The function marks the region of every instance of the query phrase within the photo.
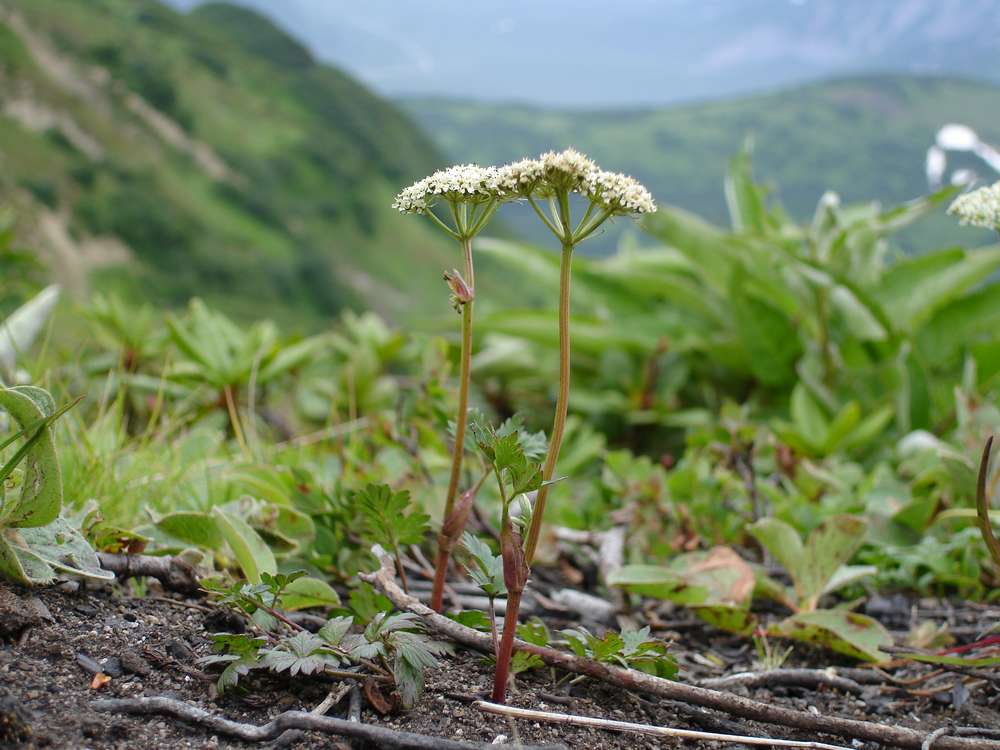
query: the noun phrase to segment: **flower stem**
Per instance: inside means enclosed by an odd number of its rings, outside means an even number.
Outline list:
[[[456,430],[452,456],[451,470],[443,517],[443,523],[447,521],[453,511],[457,495],[463,457],[468,408],[468,401],[471,373],[472,328],[473,302],[469,301],[462,306],[462,332],[458,413],[456,417]],[[438,537],[438,549],[435,564],[435,573],[430,606],[437,612],[441,612],[444,586],[451,549],[457,536],[461,534],[461,530],[451,538],[446,538],[442,532]],[[471,238],[467,238],[462,241],[465,260],[465,281],[474,294],[475,285]]]
[[[548,450],[542,473],[543,485],[538,491],[529,528],[525,555],[528,566],[532,563],[538,542],[547,496],[558,458],[567,417],[570,377],[570,332],[569,309],[571,278],[571,268],[573,245],[567,242],[563,245],[560,270],[559,331],[560,355],[560,381],[553,427]]]
[[[503,630],[496,662],[494,687],[492,695],[493,702],[503,704],[505,700],[510,664],[513,652],[513,646],[517,625],[521,596],[521,592],[508,591],[504,620]]]

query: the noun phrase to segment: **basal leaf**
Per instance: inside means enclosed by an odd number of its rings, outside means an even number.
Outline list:
[[[216,507],[211,512],[218,525],[219,530],[235,556],[247,580],[256,583],[261,582],[261,572],[277,573],[277,565],[273,554],[270,549],[257,533],[243,520]]]

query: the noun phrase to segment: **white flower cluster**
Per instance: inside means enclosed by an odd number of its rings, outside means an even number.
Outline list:
[[[552,187],[575,191],[579,191],[590,174],[598,170],[597,165],[582,153],[570,148],[560,152],[548,152],[542,155],[540,159],[547,181]]]
[[[393,208],[405,213],[424,213],[440,198],[458,202],[478,203],[498,198],[501,192],[499,182],[499,170],[495,167],[483,167],[473,164],[452,166],[435,172],[401,191],[393,203]]]
[[[638,181],[628,175],[601,170],[596,170],[588,174],[584,182],[584,194],[591,200],[597,202],[616,214],[643,214],[656,212],[656,206],[651,193]]]
[[[439,198],[455,202],[478,203],[494,200],[499,202],[532,196],[547,197],[559,191],[580,193],[615,214],[639,214],[655,212],[656,207],[650,192],[634,178],[621,174],[602,170],[589,158],[572,148],[559,152],[548,152],[535,159],[524,159],[499,167],[482,167],[472,164],[454,166],[438,171],[403,190],[396,198],[393,207],[404,213],[425,213]]]
[[[955,199],[949,208],[948,213],[958,216],[961,223],[1000,231],[1000,180],[996,183],[964,194]]]
[[[503,166],[499,170],[499,184],[507,197],[525,197],[534,193],[544,175],[544,168],[542,162],[537,159],[523,159]]]

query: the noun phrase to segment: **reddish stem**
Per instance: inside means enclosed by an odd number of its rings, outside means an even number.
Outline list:
[[[439,534],[437,542],[437,550],[435,562],[435,569],[430,606],[435,612],[442,612],[444,587],[447,575],[448,564],[450,556],[450,548],[449,544],[450,540],[446,538],[444,534]]]
[[[496,663],[494,688],[491,698],[494,703],[504,704],[511,660],[512,656],[522,592],[509,591],[507,601],[504,619],[503,631]]]

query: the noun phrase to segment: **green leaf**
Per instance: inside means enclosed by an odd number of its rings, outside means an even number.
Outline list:
[[[804,545],[797,531],[787,523],[775,518],[764,518],[747,527],[747,531],[755,538],[788,573],[794,582],[806,575],[805,568],[807,563]]]
[[[216,551],[221,549],[225,541],[214,516],[207,513],[192,511],[180,511],[164,515],[157,520],[155,524],[159,529],[180,542],[202,548]]]
[[[840,609],[799,613],[771,626],[767,634],[816,644],[842,654],[866,661],[880,662],[890,658],[880,649],[893,643],[892,637],[879,622],[867,616]]]
[[[796,328],[783,312],[768,301],[750,291],[747,283],[748,275],[741,265],[733,277],[730,293],[734,324],[748,356],[748,363],[752,373],[763,384],[769,386],[781,386],[790,383],[795,378],[795,364],[803,352]]]
[[[843,582],[850,579],[850,572],[840,572],[841,567],[847,563],[863,541],[867,528],[867,522],[854,516],[840,515],[828,518],[812,532],[804,545],[795,529],[783,521],[773,518],[762,519],[748,527],[748,531],[757,539],[786,570],[793,579],[799,610],[810,611],[815,608],[821,595],[830,590],[831,582]]]
[[[332,645],[339,646],[349,631],[353,624],[353,618],[349,617],[336,617],[328,620],[325,625],[319,629],[318,634],[323,640]]]
[[[950,249],[924,255],[898,263],[884,277],[877,294],[897,328],[914,333],[939,310],[945,307],[1000,268],[1000,245],[972,250]]]
[[[688,606],[703,606],[718,605],[742,607],[748,602],[753,590],[755,578],[752,568],[728,547],[717,547],[707,552],[695,552],[678,555],[666,566],[642,565],[626,565],[610,574],[607,581],[608,586],[620,586],[633,593],[664,599]]]
[[[791,399],[790,409],[793,422],[800,435],[808,445],[819,451],[826,443],[830,426],[822,409],[809,392],[808,388],[801,381],[793,389]]]
[[[270,549],[257,533],[243,520],[216,507],[212,511],[220,532],[233,552],[247,580],[253,583],[260,583],[262,572],[277,574],[277,565],[273,554]]]
[[[48,583],[56,571],[61,571],[72,575],[107,581],[114,580],[114,574],[102,569],[96,554],[82,535],[63,518],[58,518],[46,526],[2,530],[2,539],[5,550],[0,556],[4,558],[3,567],[16,578],[26,583]]]
[[[429,528],[429,516],[416,510],[406,513],[411,505],[409,490],[394,492],[389,485],[372,483],[353,495],[354,502],[365,520],[367,530],[373,541],[394,549],[400,545],[417,544],[422,542]]]
[[[62,502],[62,479],[51,428],[47,418],[56,413],[55,405],[46,391],[29,386],[19,386],[11,388],[0,388],[0,407],[7,411],[25,434],[30,444],[18,460],[24,465],[19,494],[14,499],[7,495],[0,510],[0,526],[29,527],[45,526],[58,518]]]
[[[291,582],[285,586],[279,600],[279,605],[281,609],[292,611],[316,607],[322,607],[326,608],[340,606],[340,595],[325,581],[312,577],[301,577]]]

